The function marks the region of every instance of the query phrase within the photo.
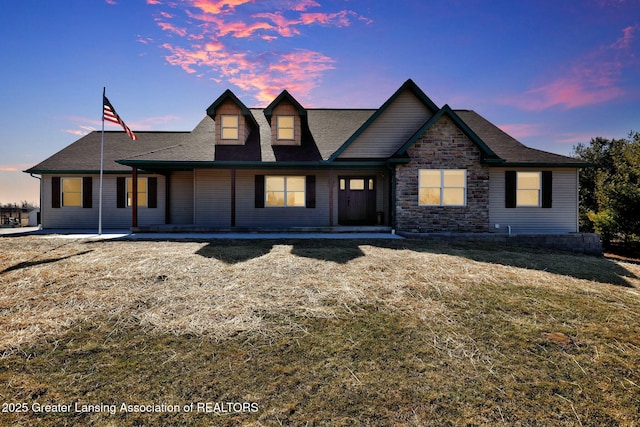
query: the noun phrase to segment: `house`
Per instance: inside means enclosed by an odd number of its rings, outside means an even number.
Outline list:
[[[578,232],[578,170],[585,164],[579,160],[526,147],[475,112],[436,106],[412,80],[406,81],[379,109],[340,109],[304,108],[286,89],[265,108],[249,108],[229,89],[212,103],[201,122],[191,132],[137,132],[138,141],[131,141],[124,132],[104,132],[103,227],[108,228],[210,230],[364,226],[377,225],[400,231],[485,233],[510,231],[516,234],[557,234]],[[101,133],[92,132],[25,172],[41,176],[42,228],[97,228]]]

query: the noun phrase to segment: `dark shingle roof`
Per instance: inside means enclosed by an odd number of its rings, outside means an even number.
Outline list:
[[[245,145],[214,145],[216,128],[214,120],[207,114],[191,132],[136,132],[139,140],[131,141],[124,132],[111,131],[105,132],[104,155],[104,172],[129,172],[131,164],[171,168],[180,168],[180,162],[186,168],[195,166],[214,167],[216,163],[266,162],[270,164],[281,162],[306,162],[323,163],[328,161],[352,139],[358,130],[373,119],[378,109],[307,109],[302,118],[302,141],[300,146],[274,146],[271,142],[271,130],[263,109],[248,108],[242,112],[251,118],[253,128]],[[454,117],[456,125],[462,127],[485,153],[485,159],[495,165],[518,166],[585,166],[583,161],[526,147],[475,112],[467,110],[452,110],[446,105],[423,124],[422,129],[444,113]],[[101,133],[97,131],[87,135],[35,166],[25,171],[31,173],[97,173],[100,168],[100,153]],[[416,133],[403,147],[405,151],[419,136],[419,129],[415,129]]]
[[[478,136],[499,157],[505,161],[504,165],[550,165],[581,166],[587,164],[578,159],[551,153],[527,147],[478,114],[474,111],[466,110],[455,110],[455,112]]]
[[[170,148],[182,145],[191,138],[191,132],[144,132],[136,131],[137,141],[132,141],[123,131],[104,131],[104,171],[108,173],[130,171],[130,167],[116,163],[119,159],[137,156],[143,153],[161,152]],[[24,171],[29,173],[60,172],[73,173],[71,172],[98,173],[100,168],[101,131],[93,131],[40,163]]]

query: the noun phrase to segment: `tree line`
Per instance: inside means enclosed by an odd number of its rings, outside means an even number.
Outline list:
[[[38,205],[32,202],[28,202],[25,200],[18,203],[6,203],[0,204],[0,208],[12,209],[25,209],[29,210],[34,209],[38,207]]]
[[[591,140],[589,144],[579,144],[572,149],[574,156],[589,163],[591,167],[583,168],[580,173],[580,211],[579,215],[581,231],[601,233],[604,245],[608,245],[615,241],[627,245],[638,244],[640,240],[640,132],[630,132],[627,138],[617,139],[609,139],[598,137]]]

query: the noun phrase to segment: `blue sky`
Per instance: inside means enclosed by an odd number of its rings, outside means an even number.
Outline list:
[[[439,107],[448,104],[455,109],[473,109],[530,147],[568,155],[574,145],[597,136],[623,138],[632,130],[640,131],[640,0],[527,1],[473,0],[437,1],[411,0],[392,2],[378,0],[23,0],[3,3],[0,15],[0,46],[3,53],[0,92],[0,203],[38,200],[38,181],[21,172],[45,159],[90,131],[100,129],[102,87],[127,125],[134,130],[191,130],[205,114],[205,109],[228,87],[250,106],[265,106],[284,88],[306,107],[378,107],[407,79],[412,78]],[[106,129],[117,130],[117,125],[107,123]]]

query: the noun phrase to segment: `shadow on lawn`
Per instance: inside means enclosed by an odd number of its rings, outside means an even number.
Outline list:
[[[194,253],[207,258],[214,258],[228,264],[235,264],[247,261],[251,259],[258,258],[267,254],[272,250],[273,244],[272,242],[258,240],[254,241],[219,240],[215,243],[210,243],[204,246]]]
[[[328,245],[322,244],[323,240],[314,241],[305,239],[306,240],[248,240],[218,240],[214,242],[210,242],[194,253],[207,258],[214,258],[228,264],[235,264],[247,261],[267,254],[272,250],[274,245],[288,245],[293,246],[291,253],[297,256],[344,264],[352,260],[365,255],[357,243]]]
[[[297,256],[344,264],[366,255],[361,248],[363,245],[396,250],[410,250],[419,252],[450,255],[488,264],[486,268],[491,268],[490,264],[495,264],[540,271],[607,284],[628,287],[634,287],[630,280],[639,279],[636,275],[618,264],[606,258],[539,249],[510,246],[502,246],[474,243],[455,243],[427,240],[354,240],[350,239],[330,240],[321,239],[313,240],[304,240],[289,239],[285,240],[222,240],[210,241],[195,253],[210,258],[214,258],[229,264],[235,264],[265,255],[276,245],[292,245],[291,253]]]
[[[6,273],[17,270],[30,267],[35,266],[53,263],[92,252],[92,250],[89,250],[81,252],[56,258],[51,258],[39,260],[34,260],[21,262],[5,269],[0,271],[0,275]]]

